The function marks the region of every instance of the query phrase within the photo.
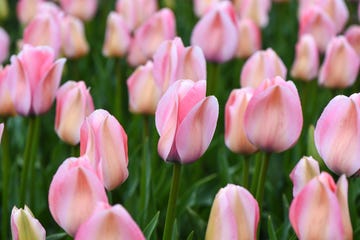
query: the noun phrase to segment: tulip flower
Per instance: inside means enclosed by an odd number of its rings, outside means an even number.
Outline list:
[[[59,59],[54,62],[55,58],[54,52],[51,47],[44,46],[34,47],[29,45],[25,45],[20,53],[16,56],[11,56],[11,65],[10,70],[11,78],[15,81],[16,95],[15,107],[17,112],[22,115],[34,114],[38,115],[47,112],[50,108],[55,98],[55,95],[60,83],[62,71],[65,61],[65,59]]]
[[[299,239],[352,239],[352,229],[347,201],[348,184],[345,175],[339,178],[337,185],[328,173],[324,172],[318,176],[309,181],[296,196],[291,203],[289,213],[289,217],[291,224],[294,229],[296,234]]]
[[[286,150],[293,146],[297,141],[301,133],[303,120],[300,98],[296,87],[292,81],[286,81],[280,77],[276,77],[271,79],[266,79],[255,91],[246,108],[244,119],[244,126],[246,134],[250,142],[260,149],[266,152],[281,152]]]
[[[325,58],[319,72],[319,84],[331,88],[345,88],[353,85],[356,79],[358,73],[360,62],[359,58],[356,52],[353,48],[343,36],[339,36],[332,39],[330,43],[328,44],[325,55]]]
[[[159,89],[155,83],[153,72],[153,63],[149,60],[146,65],[142,65],[137,68],[128,79],[127,83],[129,98],[129,105],[130,111],[134,113],[138,113],[155,114],[157,104],[160,99],[161,95],[161,89]]]
[[[0,64],[4,62],[8,57],[9,55],[10,39],[8,34],[4,29],[0,27]]]
[[[254,91],[252,88],[243,88],[241,89],[236,89],[232,91],[225,106],[225,143],[228,148],[232,151],[236,153],[249,154],[253,153],[258,150],[254,145],[250,143],[246,135],[244,127],[244,117],[245,111]]]
[[[125,22],[123,17],[119,14],[115,12],[111,12],[108,16],[106,30],[105,39],[102,52],[104,56],[111,57],[120,57],[124,56],[127,52],[130,45],[131,38],[129,30]]]
[[[319,65],[319,53],[314,39],[311,35],[307,34],[301,37],[299,41],[296,45],[296,54],[294,62],[291,71],[291,75],[296,78],[303,79],[301,80],[309,81],[313,79],[317,76]]]
[[[258,50],[261,49],[261,32],[259,28],[252,20],[248,19],[241,19],[243,20],[239,20],[237,25],[238,29],[238,37],[239,35],[236,57],[243,58],[249,57],[251,55]]]
[[[107,205],[109,204],[100,204],[95,211],[89,219],[81,225],[75,237],[75,240],[80,240],[85,239],[89,240],[106,239],[117,239],[140,240],[146,240],[141,230],[131,216],[124,207],[119,204],[112,206]]]
[[[207,149],[214,134],[217,121],[219,108],[217,99],[213,96],[205,97],[206,87],[206,81],[202,80],[195,82],[191,80],[179,80],[172,84],[159,101],[155,116],[156,127],[160,137],[158,144],[158,150],[159,154],[165,161],[185,163],[190,163],[198,159]]]
[[[278,76],[283,77],[281,78],[286,78],[287,70],[284,64],[278,55],[270,48],[266,49],[268,50],[263,50],[255,52],[245,63],[242,69],[240,77],[240,85],[243,87],[257,87],[267,78],[272,78]]]
[[[84,82],[82,81],[77,82],[73,81],[68,81],[60,87],[57,93],[56,98],[57,103],[56,105],[55,126],[55,130],[59,137],[64,141],[72,145],[78,144],[80,140],[80,128],[86,116],[87,116],[94,111],[94,106],[92,98]]]
[[[254,22],[260,27],[265,27],[268,23],[268,17],[271,6],[271,0],[235,0],[235,4],[237,13],[240,17],[242,19],[246,19],[246,18],[250,19]]]
[[[33,214],[29,208],[25,205],[24,209],[18,209],[15,205],[13,208],[11,214],[11,225],[12,239],[15,240],[33,239],[40,240],[45,240],[46,238],[46,234],[45,230],[41,224],[33,215]]]
[[[54,219],[69,235],[74,236],[81,224],[85,222],[92,214],[97,206],[97,202],[108,202],[105,190],[102,184],[86,156],[76,158],[68,158],[59,167],[53,178],[49,188],[49,196],[48,196],[50,212]]]
[[[97,8],[98,4],[98,0],[60,0],[60,5],[65,12],[75,16],[76,17],[80,18],[82,20],[90,20],[95,15]]]
[[[16,99],[16,91],[15,85],[13,80],[10,76],[9,74],[10,70],[10,65],[7,65],[6,67],[2,69],[1,65],[0,68],[0,116],[11,116],[16,115],[15,103]]]
[[[198,22],[193,29],[191,39],[191,45],[198,45],[202,49],[207,60],[218,62],[224,62],[230,60],[235,55],[237,47],[238,41],[237,26],[237,22],[234,8],[230,1],[221,1],[212,9],[203,16]],[[211,35],[211,41],[208,40]]]
[[[96,170],[99,177],[103,182],[104,186],[110,191],[126,180],[128,176],[128,155],[127,136],[123,128],[114,116],[110,115],[106,110],[98,109],[89,115],[82,124],[80,134],[80,155],[87,155],[94,169]]]
[[[360,58],[360,25],[352,25],[346,30],[345,35],[346,38],[349,43],[354,49],[357,53]]]
[[[339,175],[344,174],[350,176],[358,172],[360,168],[360,162],[357,160],[360,153],[360,121],[359,110],[360,94],[354,94],[349,97],[343,96],[337,96],[330,101],[323,111],[316,125],[314,135],[316,148],[323,159],[327,167]]]
[[[228,239],[256,239],[258,223],[260,218],[259,207],[257,202],[248,190],[242,187],[232,184],[228,184],[227,186],[219,190],[216,196],[212,206],[208,222],[205,239],[207,240]]]
[[[201,17],[204,15],[213,7],[218,3],[221,1],[219,0],[193,0],[194,11],[196,15],[196,16]]]
[[[16,9],[17,17],[21,23],[26,24],[34,17],[37,11],[38,7],[39,4],[45,1],[43,0],[20,0],[17,2]]]

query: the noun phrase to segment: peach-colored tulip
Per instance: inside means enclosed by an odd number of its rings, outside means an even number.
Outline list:
[[[95,15],[98,5],[98,0],[60,0],[60,5],[65,12],[75,16],[83,20],[90,20]]]
[[[238,45],[236,55],[236,57],[243,58],[249,57],[251,55],[258,50],[261,49],[261,32],[259,28],[252,20],[248,19],[243,19],[238,21],[238,36],[239,34]]]
[[[213,7],[218,3],[221,1],[219,0],[193,0],[193,5],[196,16],[201,17],[204,15]]]
[[[354,48],[360,58],[360,25],[352,25],[346,30],[345,35],[345,36],[350,45]]]
[[[244,127],[244,117],[245,111],[254,91],[252,88],[243,88],[241,89],[234,89],[231,93],[225,106],[225,143],[228,148],[232,151],[236,153],[249,154],[253,153],[258,149],[250,143],[246,135]]]
[[[2,136],[4,128],[4,123],[0,123],[0,144],[1,142]]]
[[[38,7],[39,4],[45,1],[43,0],[20,0],[17,2],[16,9],[17,17],[21,23],[26,24],[34,17],[37,11]]]
[[[319,67],[319,52],[314,39],[312,35],[306,34],[300,37],[300,39],[296,45],[296,53],[294,62],[291,69],[291,75],[292,77],[301,79],[305,81],[309,81],[315,78],[317,75]]]
[[[151,114],[155,114],[157,104],[161,96],[161,89],[157,87],[154,80],[153,71],[153,64],[150,60],[144,65],[142,65],[137,68],[127,80],[127,84],[129,97],[129,105],[130,111],[136,113]]]
[[[233,5],[228,1],[221,1],[202,17],[194,27],[192,32],[191,41],[191,45],[198,45],[202,49],[207,60],[218,62],[224,62],[230,60],[235,55],[238,43],[237,22]],[[208,41],[210,37],[212,41]]]
[[[70,15],[65,15],[61,20],[61,35],[62,43],[61,50],[65,57],[70,58],[78,58],[84,56],[88,53],[89,49],[88,43],[86,39],[85,34],[83,23],[80,19]]]
[[[124,207],[119,204],[112,206],[110,206],[102,203],[102,206],[98,206],[92,216],[84,223],[80,227],[75,237],[75,240],[81,240],[85,239],[89,240],[108,239],[116,239],[139,240],[145,240],[145,238],[139,227]]]
[[[10,39],[8,34],[4,29],[0,27],[0,65],[7,59],[9,55]]]
[[[208,222],[205,239],[207,240],[230,239],[256,239],[258,223],[259,223],[260,216],[258,203],[248,190],[240,186],[229,184],[227,186],[219,190],[216,196],[212,206]]]
[[[310,157],[303,156],[293,169],[290,174],[290,178],[293,183],[293,196],[295,197],[309,181],[320,174],[320,170],[318,162],[310,156]]]
[[[330,43],[328,44],[325,55],[325,58],[319,72],[319,84],[326,87],[335,88],[345,88],[351,86],[355,81],[358,73],[360,61],[358,56],[356,52],[352,46],[348,42],[344,36],[339,36],[332,39]]]
[[[45,230],[41,224],[33,215],[33,214],[29,208],[25,205],[24,209],[18,209],[15,205],[13,208],[11,214],[11,225],[12,239],[15,240],[23,240],[28,239],[41,240],[45,240],[46,238],[46,234]]]
[[[115,12],[111,12],[108,16],[104,43],[102,52],[104,56],[111,57],[120,57],[124,56],[127,52],[130,45],[131,38],[129,30],[125,22],[123,17],[119,14]]]
[[[132,31],[134,30],[142,24],[152,15],[157,11],[158,7],[157,1],[155,0],[117,0],[116,5],[116,10],[122,17],[123,15],[124,20],[126,23],[129,30]]]
[[[80,140],[80,128],[86,116],[87,116],[94,111],[94,106],[92,98],[84,82],[82,81],[77,82],[73,81],[68,81],[63,85],[61,86],[57,92],[56,97],[56,105],[55,126],[55,130],[58,136],[64,141],[72,145],[78,144]]]
[[[289,212],[289,219],[299,239],[352,239],[352,228],[349,215],[349,211],[347,201],[348,184],[345,176],[344,175],[339,179],[337,185],[328,173],[324,172],[308,182],[292,201]]]
[[[92,214],[96,207],[97,202],[108,202],[105,190],[102,184],[86,156],[76,158],[68,158],[62,163],[53,177],[52,181],[49,188],[49,194],[48,198],[50,211],[54,219],[69,235],[74,236],[81,224],[85,222]]]
[[[266,152],[281,152],[286,150],[293,146],[297,141],[301,133],[303,120],[300,98],[296,87],[292,81],[286,81],[280,77],[276,77],[271,79],[266,79],[255,91],[246,108],[244,119],[244,127],[249,141],[260,149]]]
[[[17,93],[15,82],[11,77],[10,72],[10,65],[7,65],[6,67],[2,69],[1,65],[0,68],[0,116],[11,116],[16,115],[15,101],[17,100],[16,97],[16,91]]]
[[[179,80],[172,84],[159,101],[155,115],[156,128],[160,136],[158,144],[158,150],[159,154],[165,161],[185,163],[190,163],[196,160],[205,152],[209,145],[214,134],[218,117],[219,106],[217,99],[213,96],[206,97],[206,81],[202,80],[195,82],[191,80]]]
[[[271,0],[235,0],[235,4],[237,13],[240,17],[242,19],[248,18],[255,22],[259,27],[265,27],[268,23],[269,13],[271,6]]]
[[[270,47],[266,50],[261,50],[254,53],[245,63],[242,69],[240,79],[240,83],[241,87],[256,87],[260,85],[266,78],[272,78],[278,76],[283,77],[281,78],[286,78],[287,71],[286,67],[278,55]]]
[[[325,108],[317,122],[314,134],[316,147],[320,155],[323,159],[326,165],[333,171],[338,174],[344,174],[350,176],[358,172],[360,168],[360,162],[357,160],[360,153],[360,111],[359,107],[360,99],[360,94],[354,94],[349,97],[343,96],[337,96],[331,100]]]
[[[11,65],[9,73],[15,82],[16,96],[15,107],[17,112],[22,115],[34,114],[38,115],[47,112],[50,108],[55,98],[55,95],[60,83],[62,71],[65,61],[65,59],[59,59],[54,62],[55,58],[53,49],[46,46],[42,46],[34,47],[29,45],[25,45],[20,53],[16,56],[11,56]]]
[[[99,177],[103,182],[104,186],[110,191],[126,180],[128,176],[128,155],[127,136],[123,128],[114,116],[105,110],[101,109],[97,109],[86,118],[81,127],[80,136],[80,155],[86,154],[97,172]]]

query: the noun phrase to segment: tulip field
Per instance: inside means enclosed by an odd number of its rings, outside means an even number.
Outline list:
[[[162,239],[207,240],[262,239],[278,240],[293,239],[360,239],[360,74],[360,2],[356,0],[110,0],[17,0],[0,0],[0,239],[28,240],[87,239]]]

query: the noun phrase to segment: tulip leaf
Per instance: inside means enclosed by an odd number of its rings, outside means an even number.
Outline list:
[[[187,240],[192,240],[194,236],[194,231],[190,231],[192,232],[188,235]]]
[[[146,226],[144,230],[144,234],[146,238],[146,239],[150,239],[150,238],[158,223],[160,212],[159,210],[151,220],[147,226]]]
[[[268,235],[270,240],[276,240],[278,239],[276,235],[276,231],[275,231],[271,216],[272,215],[268,215]]]
[[[61,232],[63,233],[57,233],[50,235],[46,237],[46,240],[53,240],[64,239],[67,235],[67,233],[65,232]]]

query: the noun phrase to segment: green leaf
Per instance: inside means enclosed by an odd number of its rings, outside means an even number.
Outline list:
[[[63,233],[58,233],[50,235],[46,237],[46,240],[56,240],[65,238],[67,235],[67,233],[65,232],[61,232]]]
[[[144,230],[144,234],[146,238],[146,239],[150,239],[150,238],[158,223],[160,212],[159,210],[151,220],[147,226],[146,226]]]
[[[276,240],[278,239],[276,235],[276,232],[274,228],[274,224],[273,226],[271,215],[268,215],[268,235],[270,240]]]
[[[194,236],[194,231],[190,231],[192,232],[188,235],[187,240],[192,240]]]

